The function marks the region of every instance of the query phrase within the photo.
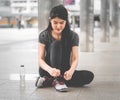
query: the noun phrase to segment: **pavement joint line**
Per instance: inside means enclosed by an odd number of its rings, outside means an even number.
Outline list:
[[[36,80],[36,78],[40,75],[36,74],[25,74],[25,80]],[[20,80],[20,74],[16,73],[13,73],[12,75],[11,73],[9,79],[12,80]]]

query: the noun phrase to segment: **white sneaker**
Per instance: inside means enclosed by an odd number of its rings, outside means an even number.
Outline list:
[[[43,87],[43,82],[44,84],[45,78],[43,77],[38,77],[36,81],[35,86],[38,88]]]
[[[45,76],[43,77],[38,77],[36,81],[35,85],[37,88],[46,87],[52,86],[52,83],[54,79],[53,78],[49,78]]]
[[[64,81],[56,79],[54,80],[52,85],[54,86],[57,91],[63,92],[67,92],[68,91],[68,87],[67,86],[64,82]]]

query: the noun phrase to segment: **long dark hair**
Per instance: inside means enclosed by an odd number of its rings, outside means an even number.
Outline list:
[[[70,27],[68,19],[68,12],[66,8],[62,5],[58,5],[58,6],[53,7],[51,11],[50,10],[50,14],[49,18],[52,19],[56,17],[60,18],[64,20],[66,20],[66,25],[62,33],[62,37],[63,41],[64,39],[69,37]],[[48,26],[46,30],[50,32],[52,31],[52,27],[50,21],[49,22]]]

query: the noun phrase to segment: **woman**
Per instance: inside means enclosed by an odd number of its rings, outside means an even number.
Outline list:
[[[94,76],[92,72],[83,70],[81,71],[76,71],[76,69],[78,62],[78,51],[79,39],[78,35],[74,32],[70,30],[68,19],[68,13],[66,9],[63,5],[59,5],[52,8],[52,9],[50,13],[49,24],[47,28],[48,29],[46,29],[40,33],[39,38],[39,67],[40,65],[39,71],[40,77],[38,77],[36,83],[36,87],[41,87],[54,86],[56,90],[61,91],[66,91],[68,87],[66,86],[82,86],[86,84],[88,84],[92,81]]]

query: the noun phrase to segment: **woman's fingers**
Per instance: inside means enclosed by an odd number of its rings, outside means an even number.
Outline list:
[[[65,80],[69,80],[73,77],[72,76],[69,72],[65,72],[64,75]]]
[[[54,67],[51,74],[53,77],[57,77],[60,76],[60,70],[55,68]]]

